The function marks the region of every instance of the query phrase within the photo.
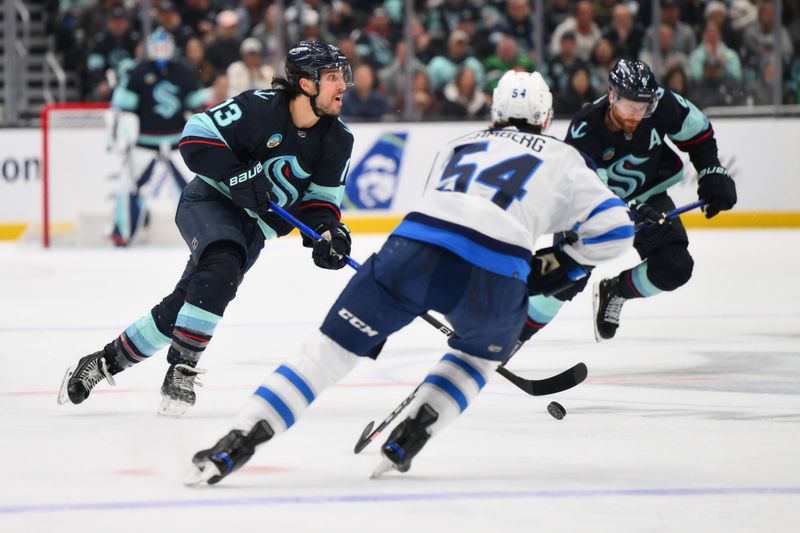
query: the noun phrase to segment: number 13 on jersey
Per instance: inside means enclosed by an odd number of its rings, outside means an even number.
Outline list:
[[[522,199],[526,195],[525,185],[535,172],[541,163],[540,159],[530,154],[525,154],[497,161],[487,150],[489,142],[465,144],[458,146],[453,150],[453,154],[443,171],[437,189],[444,191],[467,192],[471,185],[476,182],[497,190],[490,200],[503,209],[507,209],[513,201]],[[467,163],[462,160],[474,154],[482,154],[478,157],[474,158],[475,162]]]

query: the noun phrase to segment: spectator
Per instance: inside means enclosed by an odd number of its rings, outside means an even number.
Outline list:
[[[217,75],[216,70],[205,57],[205,46],[202,40],[196,37],[192,37],[187,43],[185,49],[185,60],[188,66],[198,77],[204,87],[209,87],[213,82]]]
[[[487,95],[481,91],[474,72],[469,67],[461,67],[454,80],[448,83],[444,88],[442,92],[443,97],[441,111],[441,115],[445,117],[477,119],[488,118],[489,108],[489,101]]]
[[[401,40],[397,44],[395,48],[395,57],[393,62],[388,66],[380,70],[378,76],[385,95],[390,102],[396,101],[399,93],[403,91],[405,84],[407,47],[405,41]],[[413,73],[425,71],[426,67],[418,58],[411,56],[411,68]]]
[[[475,36],[479,27],[480,19],[480,11],[467,0],[444,0],[430,12],[427,29],[433,42],[434,49],[438,55],[445,55],[445,49],[449,49],[449,37],[457,30],[465,32],[468,40]]]
[[[589,64],[576,56],[576,40],[573,32],[566,32],[561,36],[560,49],[560,53],[549,62],[547,72],[549,79],[549,84],[554,94],[565,89],[569,85],[570,72],[577,67],[589,69]]]
[[[597,99],[598,94],[592,87],[590,79],[590,71],[586,68],[581,66],[575,68],[570,72],[570,76],[567,88],[561,91],[556,95],[554,109],[554,113],[560,116],[569,117],[573,116],[579,112],[585,104]]]
[[[724,79],[739,82],[742,78],[741,64],[738,55],[721,41],[721,32],[716,23],[710,21],[706,23],[701,44],[693,51],[689,59],[690,63],[690,73],[693,80],[710,79]]]
[[[495,54],[487,58],[485,62],[486,78],[486,92],[492,94],[501,76],[507,71],[513,69],[527,72],[531,72],[535,69],[533,63],[527,55],[520,53],[517,48],[517,42],[511,35],[506,35],[496,44]]]
[[[215,36],[208,45],[206,51],[206,56],[208,60],[217,71],[221,72],[225,72],[230,64],[238,60],[240,55],[239,50],[239,43],[236,37],[237,33],[238,16],[233,10],[224,10],[219,13],[216,18],[216,23]]]
[[[663,80],[665,74],[669,70],[675,67],[681,68],[685,71],[689,72],[689,60],[686,54],[674,49],[674,30],[672,26],[662,23],[659,27],[659,35],[656,50],[651,51],[647,50],[642,51],[639,58],[650,66],[651,70],[659,81]]]
[[[240,47],[241,60],[232,63],[227,70],[227,75],[230,88],[230,95],[234,96],[244,91],[254,89],[270,89],[275,72],[272,67],[264,64],[261,42],[257,39],[251,37],[244,40]]]
[[[728,17],[728,8],[721,0],[712,0],[705,5],[704,16],[705,21],[712,21],[716,23],[721,31],[723,42],[733,50],[739,50],[741,46],[741,41],[742,37],[741,33],[734,30]]]
[[[371,66],[367,64],[362,64],[355,68],[354,77],[354,87],[345,93],[342,108],[342,115],[348,119],[380,119],[386,117],[389,112],[389,106],[387,100],[375,89],[375,77]]]
[[[492,30],[490,36],[490,43],[496,47],[499,42],[506,36],[510,36],[515,40],[517,49],[523,54],[531,54],[534,48],[533,35],[533,22],[529,0],[508,0],[505,15]]]
[[[690,83],[686,71],[680,67],[673,67],[666,72],[662,85],[674,93],[678,94],[693,101],[690,92]]]
[[[570,17],[557,27],[551,39],[550,50],[552,55],[558,55],[560,51],[561,38],[564,33],[571,32],[575,35],[575,42],[576,44],[575,55],[579,58],[585,61],[589,60],[592,51],[596,43],[601,37],[601,33],[597,25],[593,19],[593,8],[592,3],[588,0],[579,0],[575,6],[575,12],[574,16]]]
[[[117,6],[110,11],[105,30],[95,37],[92,50],[87,59],[88,85],[84,90],[88,92],[92,100],[107,101],[111,98],[112,88],[107,78],[107,70],[111,69],[116,76],[118,67],[123,60],[134,58],[139,35],[131,31],[128,12],[122,6]]]
[[[411,120],[421,120],[435,117],[440,115],[440,103],[437,97],[431,90],[427,74],[423,71],[415,72],[412,85],[412,113]],[[405,95],[405,91],[400,91],[394,104],[395,112],[399,114],[404,112],[405,107],[404,103]]]
[[[774,56],[769,56],[764,59],[757,77],[751,88],[750,93],[752,103],[756,105],[771,105],[774,103],[773,96],[773,87],[776,82],[775,71],[776,73]],[[784,86],[781,91],[781,104],[786,104],[793,103],[793,95]]]
[[[356,48],[361,61],[367,62],[375,69],[383,68],[392,63],[394,57],[392,45],[390,43],[391,33],[388,16],[385,9],[379,7],[373,11],[366,26],[362,29],[355,30],[350,36],[356,41]]]
[[[251,34],[254,27],[263,19],[266,8],[266,0],[240,0],[236,13],[238,17],[237,34],[237,39],[241,41]]]
[[[634,18],[629,7],[626,4],[620,3],[613,8],[611,21],[604,31],[604,37],[608,39],[615,48],[615,57],[618,59],[637,59],[642,46],[644,32],[641,26]]]
[[[594,4],[594,22],[601,28],[608,26],[611,22],[614,8],[618,5],[618,0],[597,0]]]
[[[614,48],[610,41],[604,38],[599,40],[592,54],[591,75],[591,83],[598,93],[604,93],[608,91],[609,87],[609,73],[611,69],[617,61],[614,56]]]
[[[176,50],[182,53],[188,40],[193,36],[192,30],[186,25],[183,22],[175,4],[169,0],[162,0],[159,5],[155,21],[156,25],[162,28],[173,37],[176,46]]]
[[[733,105],[739,103],[741,99],[740,81],[742,77],[740,61],[736,53],[722,43],[720,30],[714,22],[708,21],[705,26],[702,42],[690,56],[690,76],[697,91],[697,99],[696,104],[701,107],[727,105]]]
[[[223,102],[230,97],[230,88],[227,75],[221,72],[220,74],[216,74],[210,86],[206,90],[206,108],[211,108]]]
[[[425,28],[425,26],[422,22],[419,17],[415,17],[412,23],[412,35],[414,42],[415,55],[425,64],[429,63],[435,56],[435,49],[432,38]]]
[[[552,36],[556,28],[572,15],[573,11],[570,0],[547,0],[544,16],[544,22],[546,34]],[[539,58],[540,62],[543,58]]]
[[[758,20],[745,29],[743,40],[743,51],[745,62],[755,70],[758,70],[765,56],[772,53],[774,46],[773,28],[775,13],[775,8],[772,0],[762,0],[758,7]],[[782,26],[779,30],[781,37],[783,61],[787,66],[790,62],[793,55],[793,46],[787,29]]]
[[[438,56],[433,58],[428,65],[427,72],[432,88],[436,92],[440,91],[446,84],[454,79],[459,68],[465,66],[472,69],[479,86],[482,86],[484,74],[483,67],[479,60],[474,57],[468,55],[469,35],[461,30],[455,30],[450,35],[448,42],[448,51],[447,56]]]
[[[687,24],[679,20],[680,11],[677,0],[660,0],[661,12],[661,23],[666,24],[672,27],[674,35],[673,39],[672,50],[682,52],[688,56],[696,47],[696,40],[693,28]],[[658,39],[658,32],[656,27],[649,26],[645,34],[643,46],[645,50],[655,50]]]
[[[279,17],[279,8],[278,4],[271,4],[265,11],[262,21],[253,28],[252,36],[260,41],[262,46],[263,54],[267,63],[276,68],[284,53],[290,43],[286,40],[286,31],[281,31],[277,28]]]
[[[193,35],[204,39],[211,34],[214,28],[214,19],[218,11],[210,4],[209,0],[184,0],[183,7],[180,11],[180,15],[183,22],[193,33]]]

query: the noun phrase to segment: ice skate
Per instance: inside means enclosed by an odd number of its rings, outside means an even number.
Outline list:
[[[593,294],[593,307],[595,318],[594,325],[595,337],[597,342],[613,338],[618,328],[621,309],[626,299],[621,296],[619,289],[619,282],[617,277],[602,280],[594,285]]]
[[[427,429],[431,425],[438,419],[438,413],[426,403],[420,409],[415,418],[408,418],[395,427],[386,442],[381,448],[381,461],[374,470],[370,478],[374,479],[392,469],[405,474],[410,468],[413,458],[419,453],[431,436]]]
[[[184,415],[186,410],[196,402],[195,386],[202,387],[197,377],[207,371],[195,368],[187,364],[172,364],[167,372],[161,389],[162,399],[158,412],[159,416],[179,417]]]
[[[272,438],[274,432],[266,421],[260,420],[247,435],[241,430],[232,430],[220,440],[211,448],[197,452],[192,459],[192,465],[185,479],[185,484],[190,485],[215,484],[232,472],[244,465],[253,456],[256,446],[265,442]]]
[[[115,385],[112,375],[108,367],[102,350],[81,358],[75,366],[68,368],[62,380],[57,399],[57,404],[64,404],[68,401],[74,404],[79,404],[87,398],[91,391],[101,380],[106,379],[111,385]]]

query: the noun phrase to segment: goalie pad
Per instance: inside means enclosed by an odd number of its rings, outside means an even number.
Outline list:
[[[109,109],[105,115],[105,123],[108,135],[107,148],[108,152],[124,153],[136,144],[139,134],[139,119],[136,114],[116,109]]]

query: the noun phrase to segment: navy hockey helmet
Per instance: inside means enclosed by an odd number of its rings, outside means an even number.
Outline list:
[[[615,103],[621,98],[639,102],[647,102],[648,106],[644,118],[651,116],[657,107],[659,86],[649,66],[644,61],[620,59],[609,72],[609,83],[614,92]]]
[[[353,85],[353,76],[348,59],[337,46],[311,41],[300,41],[288,51],[285,67],[287,81],[299,89],[299,78],[307,78],[318,84],[323,70],[340,70],[344,77],[345,84],[349,87]]]

